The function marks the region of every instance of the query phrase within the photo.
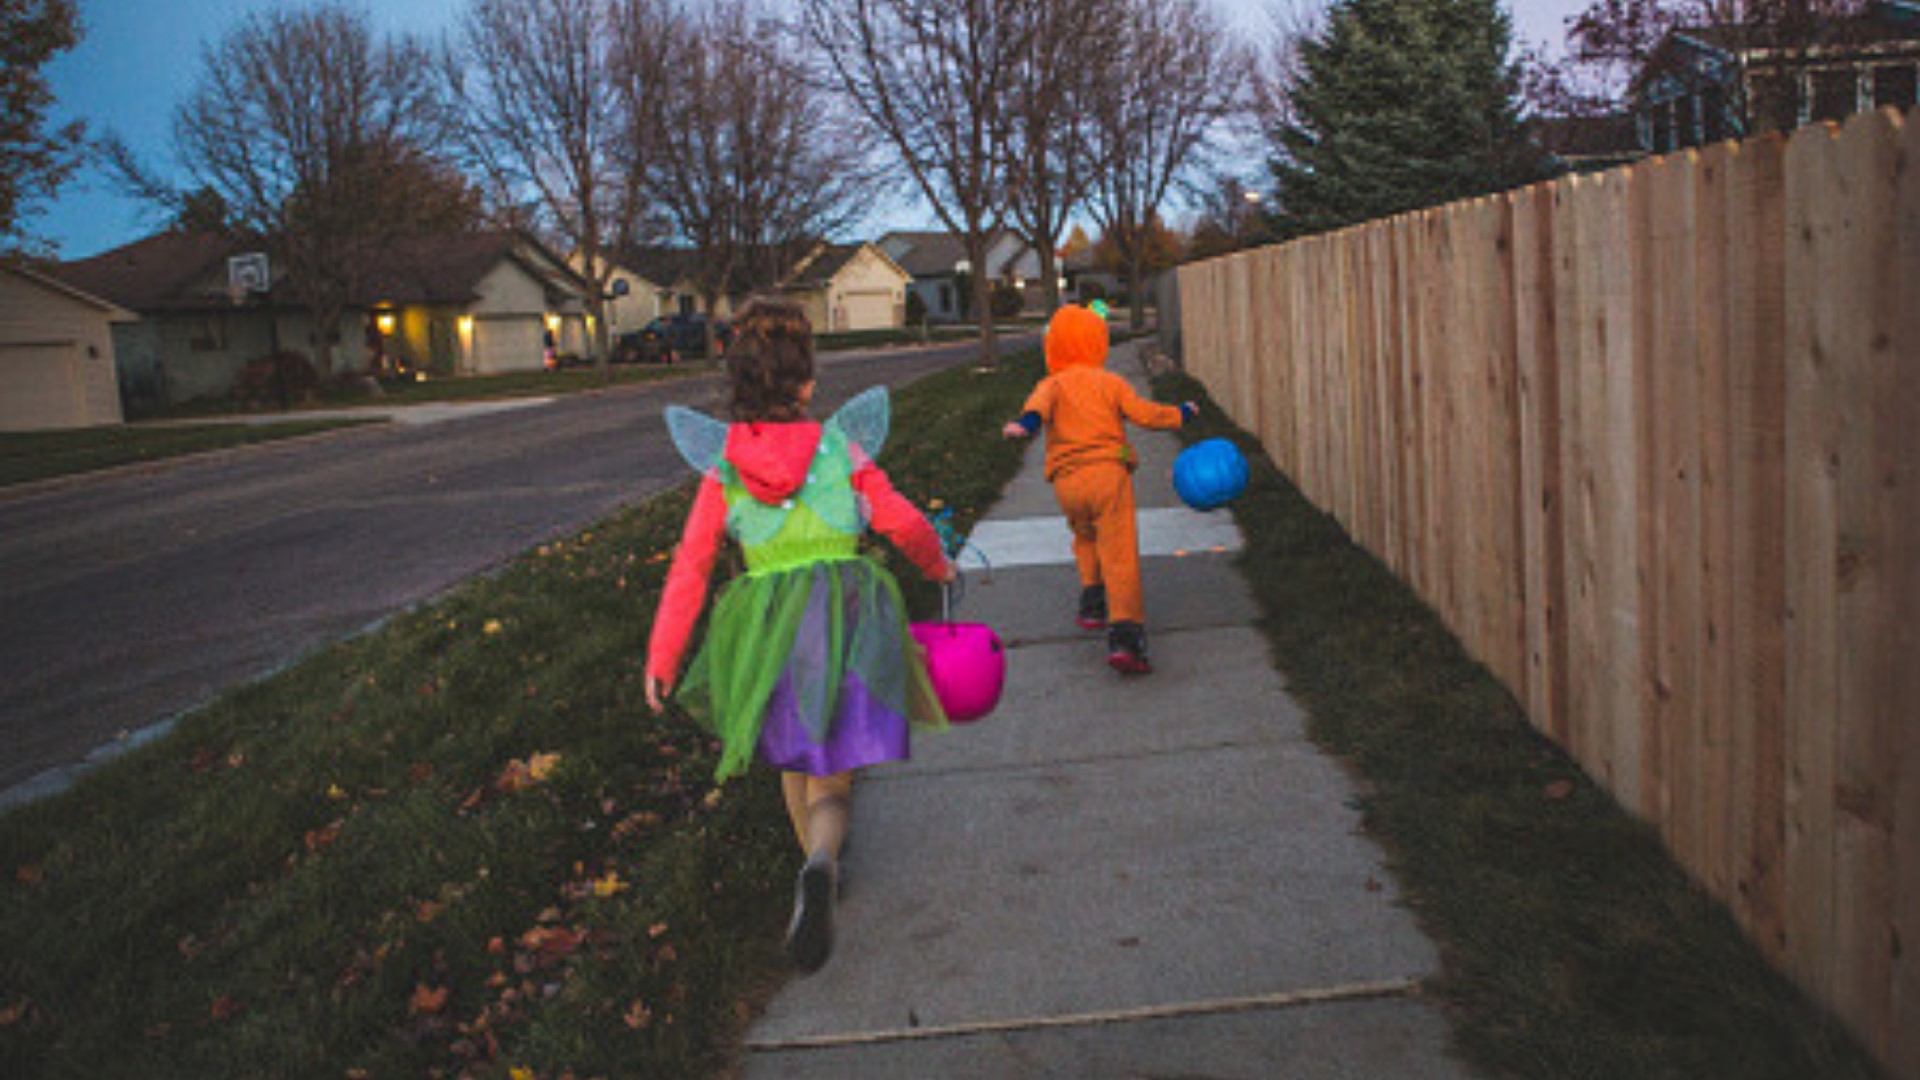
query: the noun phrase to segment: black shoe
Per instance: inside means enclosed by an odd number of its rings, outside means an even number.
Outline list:
[[[830,956],[832,946],[835,866],[833,860],[822,852],[810,857],[798,877],[793,911],[786,937],[785,945],[789,958],[802,973],[810,974],[820,969]]]
[[[1145,630],[1139,623],[1117,622],[1110,627],[1108,664],[1121,674],[1144,674],[1152,672],[1152,668],[1147,656],[1147,644]]]
[[[1079,602],[1077,623],[1083,630],[1098,630],[1106,627],[1108,615],[1104,585],[1094,585],[1083,588]]]

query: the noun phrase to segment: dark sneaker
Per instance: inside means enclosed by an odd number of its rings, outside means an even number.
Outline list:
[[[1080,598],[1077,619],[1078,626],[1085,630],[1098,630],[1107,627],[1107,606],[1104,585],[1092,585],[1084,588]]]
[[[1112,625],[1109,631],[1109,647],[1108,664],[1121,674],[1145,674],[1153,671],[1147,656],[1146,634],[1143,627],[1137,623],[1119,622]]]
[[[833,861],[821,853],[808,859],[797,880],[794,906],[785,942],[787,954],[797,969],[810,975],[823,966],[831,953],[835,874]]]

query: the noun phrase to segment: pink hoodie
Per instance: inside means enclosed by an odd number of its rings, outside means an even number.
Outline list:
[[[711,471],[702,481],[671,567],[655,619],[648,653],[647,674],[666,683],[676,682],[686,645],[705,601],[712,565],[725,535],[726,510],[724,490],[716,474]],[[792,496],[804,484],[823,430],[817,421],[781,423],[736,423],[730,426],[724,458],[736,468],[747,491],[757,500],[772,505]],[[892,486],[885,474],[855,447],[851,484],[870,506],[870,527],[894,543],[929,578],[942,576],[948,564],[937,534],[924,515]]]

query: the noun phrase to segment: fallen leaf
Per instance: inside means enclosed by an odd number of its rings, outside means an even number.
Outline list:
[[[487,619],[483,626],[483,633],[487,635],[494,635],[500,633],[502,629],[502,624],[500,620],[496,619]]]
[[[648,935],[650,939],[656,939],[666,933],[670,926],[665,922],[658,922],[648,927]]]
[[[450,991],[447,987],[431,988],[423,983],[417,985],[409,1000],[409,1012],[414,1015],[431,1015],[440,1013],[446,1007]]]
[[[18,883],[29,888],[36,887],[44,881],[44,871],[40,866],[32,864],[23,864],[16,869],[15,878]]]
[[[18,1002],[0,1009],[0,1030],[9,1027],[17,1023],[27,1015],[33,1006],[29,999],[23,999]]]
[[[635,999],[623,1014],[623,1020],[630,1029],[638,1030],[649,1025],[653,1014],[640,999]]]
[[[332,846],[337,841],[343,822],[335,821],[323,828],[315,830],[308,830],[304,835],[303,839],[306,849],[311,853],[316,853]]]
[[[504,955],[506,951],[506,947],[502,937],[496,936],[489,940],[487,944],[486,951],[492,955]]]
[[[221,995],[213,1001],[210,1007],[210,1015],[212,1020],[216,1022],[223,1022],[239,1015],[243,1012],[245,1007],[241,1002],[229,995]]]
[[[1562,800],[1570,796],[1575,788],[1571,780],[1561,779],[1547,784],[1544,789],[1544,794],[1548,799],[1556,801]]]
[[[328,788],[326,794],[327,798],[337,801],[346,799],[349,794],[336,783],[331,783]]]
[[[560,762],[561,756],[557,753],[550,753],[542,754],[536,753],[528,759],[528,772],[534,781],[544,781],[550,775]]]
[[[408,777],[410,782],[416,785],[424,784],[433,777],[435,769],[432,763],[415,763],[409,768]]]
[[[415,903],[415,914],[418,921],[424,924],[430,923],[445,911],[447,905],[442,902],[426,900]]]
[[[511,1080],[536,1080],[536,1075],[533,1070],[529,1068],[516,1066],[510,1069],[510,1076]]]
[[[178,952],[184,959],[192,960],[202,951],[203,945],[194,934],[189,934],[179,940],[176,947]]]
[[[1364,885],[1367,892],[1376,893],[1383,891],[1384,885],[1379,881],[1373,878],[1369,877]]]
[[[595,879],[592,883],[592,892],[595,897],[603,899],[608,898],[628,889],[630,884],[620,879],[617,871],[610,871],[604,878]]]

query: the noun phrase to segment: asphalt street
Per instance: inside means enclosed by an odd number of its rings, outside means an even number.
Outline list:
[[[659,419],[666,403],[718,409],[719,380],[705,377],[558,398],[543,404],[421,424],[381,424],[320,437],[207,455],[0,495],[0,806],[56,789],[91,755],[109,754],[181,713],[484,572],[537,544],[569,533],[689,478]],[[817,401],[823,415],[853,393],[879,382],[897,386],[978,355],[969,343],[925,350],[853,353],[823,358]],[[1038,338],[1001,339],[1012,350]]]

